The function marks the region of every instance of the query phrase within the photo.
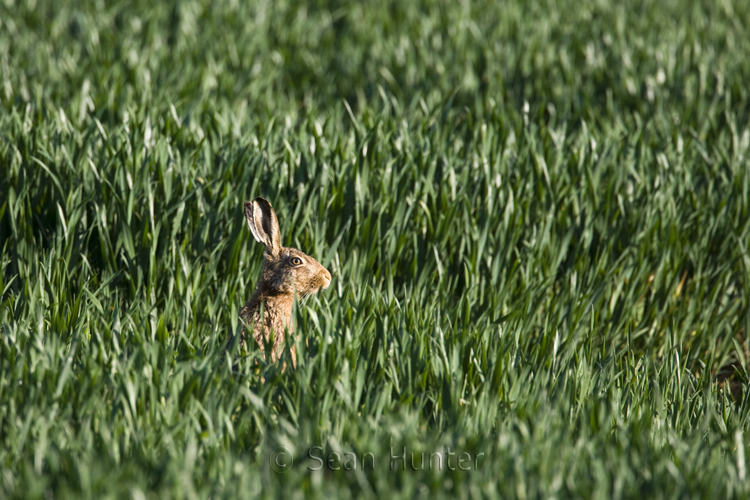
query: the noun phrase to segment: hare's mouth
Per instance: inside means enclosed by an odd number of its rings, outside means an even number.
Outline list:
[[[332,281],[328,278],[324,276],[322,276],[321,279],[322,284],[321,285],[320,290],[324,290],[328,288],[331,282]]]
[[[331,283],[331,274],[324,268],[323,267],[322,273],[319,275],[321,279],[321,288],[319,289],[323,290],[327,289]]]

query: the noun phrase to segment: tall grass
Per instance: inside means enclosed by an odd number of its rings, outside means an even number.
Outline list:
[[[750,233],[748,6],[743,2],[492,2],[424,2],[130,2],[9,1],[0,8],[0,336],[0,489],[7,498],[187,498],[302,497],[738,497],[747,496]],[[271,200],[279,216],[283,241],[316,257],[334,275],[331,287],[296,309],[298,369],[264,363],[254,345],[246,356],[234,348],[224,358],[222,347],[258,277],[263,252],[243,223],[242,202],[260,194]],[[457,467],[462,452],[471,456],[469,471]],[[434,452],[446,462],[430,469]],[[282,448],[294,458],[274,461]],[[342,469],[354,453],[356,470]]]

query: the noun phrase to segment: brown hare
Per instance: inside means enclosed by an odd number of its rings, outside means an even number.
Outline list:
[[[301,298],[327,288],[331,282],[331,275],[320,263],[308,255],[296,249],[282,246],[279,225],[275,212],[270,202],[260,196],[253,200],[244,202],[244,211],[247,223],[255,239],[265,246],[264,259],[261,274],[254,293],[240,312],[241,330],[240,346],[244,346],[246,325],[253,329],[253,336],[265,357],[265,344],[273,337],[272,362],[277,361],[283,352],[285,331],[293,332],[291,316],[295,293]],[[290,350],[293,365],[296,369],[296,352],[293,344]]]

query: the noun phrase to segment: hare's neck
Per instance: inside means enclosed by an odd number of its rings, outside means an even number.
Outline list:
[[[286,326],[291,330],[292,326],[290,322],[293,299],[287,295],[281,294],[269,294],[262,290],[256,290],[248,302],[243,308],[240,313],[241,318],[251,314],[252,318],[247,319],[260,319],[261,307],[263,311],[264,323],[269,327],[283,330]]]
[[[272,312],[273,315],[286,324],[288,324],[291,317],[292,301],[288,295],[268,295],[262,298],[263,307],[265,311]]]

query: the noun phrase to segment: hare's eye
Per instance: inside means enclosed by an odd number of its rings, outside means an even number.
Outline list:
[[[293,265],[297,266],[302,265],[302,259],[301,259],[298,257],[292,257],[291,262]]]

